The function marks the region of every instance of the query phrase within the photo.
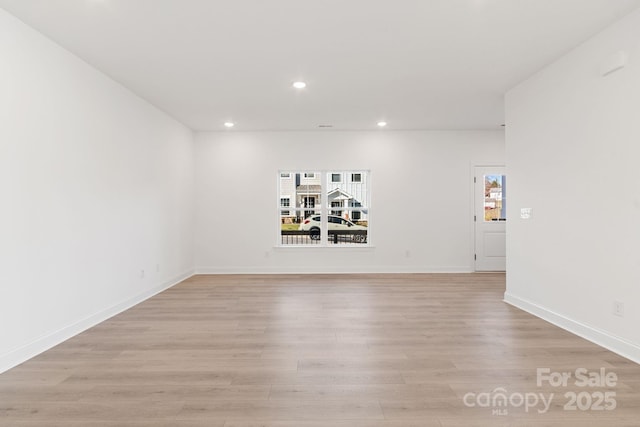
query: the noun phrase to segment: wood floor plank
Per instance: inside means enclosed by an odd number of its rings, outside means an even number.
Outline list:
[[[413,422],[405,420],[401,422],[393,421],[351,419],[347,421],[339,421],[331,420],[330,422],[324,421],[291,421],[269,420],[248,421],[236,420],[227,421],[223,427],[329,427],[420,427],[441,427],[439,420],[422,420]]]
[[[383,420],[384,418],[380,405],[377,400],[335,401],[248,401],[199,403],[195,402],[187,403],[178,415],[176,419],[209,418],[213,415],[218,418],[246,420],[261,419],[296,420],[324,420],[328,421],[356,419]]]
[[[193,277],[38,356],[0,376],[0,425],[16,427],[148,427],[319,427],[591,426],[636,427],[640,418],[640,366],[628,360],[502,302],[505,284],[504,273],[478,274],[230,275],[201,275]],[[547,368],[553,372],[572,372],[581,367],[594,372],[604,369],[617,375],[616,384],[590,387],[537,384],[537,368]],[[553,397],[546,412],[524,409],[516,399],[505,408],[479,404],[478,395],[503,391],[511,395],[535,393]],[[616,408],[610,411],[566,410],[567,393],[615,393]]]

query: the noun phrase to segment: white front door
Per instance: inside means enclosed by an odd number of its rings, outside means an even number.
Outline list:
[[[474,188],[475,210],[474,214],[475,226],[475,271],[506,271],[506,207],[507,185],[504,167],[477,167],[475,170]]]

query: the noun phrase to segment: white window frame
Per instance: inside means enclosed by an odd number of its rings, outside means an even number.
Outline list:
[[[371,207],[372,203],[371,190],[371,170],[359,169],[341,170],[339,175],[351,177],[355,174],[360,175],[360,180],[354,183],[366,185],[366,199],[362,208],[367,210],[366,216],[367,220],[367,241],[364,243],[345,243],[337,244],[329,243],[328,235],[327,218],[335,208],[331,207],[327,197],[327,195],[332,189],[327,187],[335,171],[329,171],[303,172],[303,170],[298,169],[278,173],[278,177],[285,178],[281,175],[288,175],[289,178],[293,178],[296,173],[301,174],[301,178],[316,178],[320,177],[320,203],[315,204],[315,210],[319,209],[321,217],[320,228],[323,230],[319,244],[283,245],[281,237],[281,229],[277,230],[277,239],[276,247],[283,248],[361,248],[372,247],[371,238]],[[281,217],[280,213],[283,208],[280,204],[280,199],[289,197],[290,205],[287,209],[297,217],[299,211],[305,211],[296,207],[297,200],[291,206],[291,200],[294,196],[281,196],[278,193],[278,218]],[[277,192],[280,193],[280,183],[278,180]],[[340,209],[349,211],[348,207],[344,207]],[[341,177],[341,181],[336,183],[344,183]],[[366,175],[366,181],[362,178]],[[348,219],[353,222],[351,218]]]

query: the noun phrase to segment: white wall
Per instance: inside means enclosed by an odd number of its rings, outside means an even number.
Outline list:
[[[0,224],[0,372],[170,285],[193,270],[193,136],[192,132],[0,9]]]
[[[196,134],[196,270],[203,273],[236,272],[382,272],[469,271],[473,270],[471,164],[501,164],[504,159],[504,135],[502,131],[452,132],[395,132],[387,130],[376,132],[233,132]],[[278,201],[277,174],[279,170],[324,170],[362,169],[371,171],[371,248],[276,248],[278,220],[277,205]]]
[[[513,213],[508,224],[507,279],[506,300],[640,362],[640,126],[640,11],[636,11],[509,92],[506,98],[507,130],[507,161],[509,180],[510,208],[518,211],[524,207],[534,208],[531,220],[519,220]],[[600,74],[601,64],[620,50],[630,55],[627,67],[605,77]],[[625,317],[612,315],[614,300],[624,302]]]

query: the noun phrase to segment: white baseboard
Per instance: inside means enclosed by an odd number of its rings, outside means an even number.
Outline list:
[[[222,275],[229,274],[408,274],[431,273],[472,273],[473,271],[469,266],[459,267],[424,267],[420,268],[415,266],[401,267],[395,266],[391,267],[387,266],[363,267],[328,267],[322,268],[307,266],[267,267],[243,267],[196,267],[195,274],[218,274]]]
[[[27,344],[10,351],[0,356],[0,373],[4,372],[26,361],[84,331],[126,310],[179,283],[193,275],[195,271],[191,270],[175,277],[161,284],[124,301],[100,311],[88,317],[78,321],[59,330],[41,337]]]
[[[610,334],[597,328],[579,322],[545,308],[535,303],[505,292],[504,297],[505,302],[531,314],[557,326],[585,339],[614,352],[628,359],[640,364],[640,346],[616,336]]]

